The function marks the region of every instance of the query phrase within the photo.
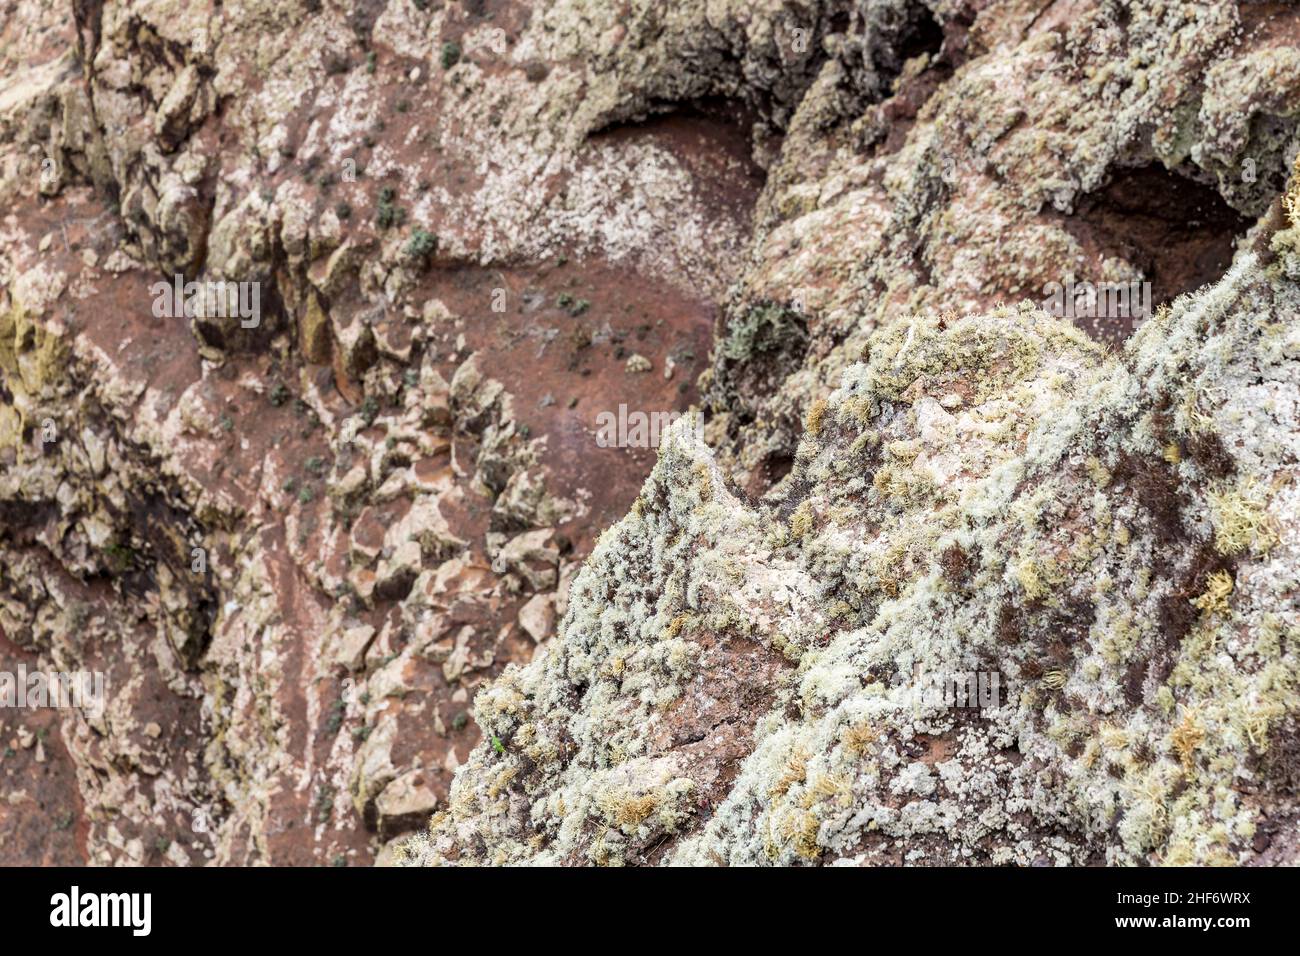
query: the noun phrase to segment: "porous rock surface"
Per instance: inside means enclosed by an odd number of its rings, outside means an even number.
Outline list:
[[[1076,0],[863,0],[258,3],[15,2],[0,30],[0,656],[33,667],[103,670],[111,688],[105,714],[0,712],[0,852],[6,861],[137,863],[1075,863],[1293,862],[1297,853],[1296,640],[1300,633],[1300,237],[1286,193],[1300,115],[1300,15],[1281,3]],[[1075,323],[1040,310],[1044,285],[1068,278],[1151,282],[1161,309],[1138,329]],[[173,275],[261,283],[262,319],[157,317],[152,284]],[[697,410],[652,453],[597,447],[593,417],[619,406]],[[916,674],[997,673],[998,706],[957,710],[916,691]]]

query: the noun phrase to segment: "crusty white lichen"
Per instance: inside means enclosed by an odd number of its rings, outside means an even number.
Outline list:
[[[876,333],[866,360],[847,368],[801,443],[787,501],[756,511],[731,497],[705,449],[677,430],[631,515],[608,533],[579,578],[559,643],[546,658],[509,672],[476,702],[478,717],[503,749],[481,746],[455,780],[451,805],[407,851],[419,861],[762,863],[873,861],[1235,862],[1248,856],[1268,783],[1271,736],[1296,709],[1297,563],[1295,462],[1300,459],[1300,362],[1268,343],[1290,332],[1300,290],[1249,252],[1218,285],[1178,303],[1112,356],[1067,324],[1028,306],[963,317],[919,316]],[[651,728],[685,706],[706,633],[733,629],[779,650],[796,665],[781,672],[770,706],[747,712],[753,743],[728,788],[670,825],[643,824],[639,842],[610,820],[609,807],[631,789],[656,807],[667,782],[706,793],[682,747],[646,750]],[[1008,691],[998,707],[962,712],[917,692],[914,673],[998,672]],[[774,613],[769,600],[782,588],[803,610]]]

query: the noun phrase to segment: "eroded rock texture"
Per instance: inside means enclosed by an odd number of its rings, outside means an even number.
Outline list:
[[[200,3],[15,3],[0,30],[0,661],[106,673],[105,713],[0,711],[0,854],[6,862],[424,863],[1276,863],[1295,861],[1300,547],[1300,210],[1286,200],[1300,116],[1300,16],[1289,4],[1094,0],[874,0]],[[1045,285],[1149,282],[1160,310],[1144,323],[1061,319],[1040,310]],[[261,320],[159,313],[155,282],[258,283]],[[653,451],[601,447],[595,417],[620,406],[698,411]],[[996,705],[956,709],[917,691],[918,675],[997,674]]]

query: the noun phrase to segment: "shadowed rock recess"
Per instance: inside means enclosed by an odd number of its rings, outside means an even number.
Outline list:
[[[0,672],[93,672],[104,677],[103,709],[8,704],[0,676],[0,864],[1294,864],[1300,856],[1300,42],[1300,12],[1286,3],[1178,0],[244,0],[0,0]],[[190,309],[168,290],[223,282],[245,294],[245,310]],[[678,417],[656,444],[600,425],[627,413]],[[1050,288],[1093,290],[1062,313]]]

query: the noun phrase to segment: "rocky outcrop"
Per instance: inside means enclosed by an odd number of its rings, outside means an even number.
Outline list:
[[[716,863],[1232,863],[1294,859],[1295,598],[1292,473],[1296,459],[1294,234],[1275,206],[1296,148],[1287,67],[1296,27],[1272,8],[1146,3],[1121,11],[1103,4],[1000,4],[975,12],[934,4],[942,41],[906,62],[886,97],[852,86],[859,64],[837,47],[798,107],[757,209],[754,253],[720,328],[708,385],[713,450],[679,433],[628,517],[605,538],[577,580],[559,641],[547,658],[505,674],[475,702],[491,744],[475,750],[429,830],[405,851],[413,862]],[[1093,340],[1124,341],[1133,326],[1079,322],[1094,338],[1040,310],[1044,285],[1086,275],[1096,282],[1151,281],[1159,301],[1211,285],[1164,308],[1117,352]],[[993,683],[991,706],[960,708],[925,689],[969,679],[972,698]],[[864,34],[881,4],[858,6]]]
[[[21,4],[3,23],[4,86],[0,89],[0,193],[6,210],[0,250],[0,643],[7,666],[103,672],[110,692],[106,713],[4,711],[0,718],[10,802],[0,809],[6,860],[117,863],[367,863],[444,799],[451,774],[479,736],[469,702],[481,681],[550,640],[572,576],[601,527],[625,511],[650,464],[650,452],[596,446],[596,416],[618,406],[683,409],[707,354],[712,308],[744,243],[758,176],[740,139],[699,117],[618,133],[652,93],[628,86],[631,66],[573,60],[558,47],[586,34],[582,6],[535,23],[527,9],[400,3],[376,6],[255,4],[215,11],[172,4]],[[659,367],[674,363],[678,374],[641,381],[624,370],[632,343]],[[229,308],[198,308],[185,283],[226,283]],[[610,86],[601,117],[574,115],[591,83]],[[718,66],[718,91],[736,80]]]
[[[493,741],[475,751],[412,857],[425,862],[707,863],[1181,863],[1293,858],[1294,793],[1289,749],[1295,721],[1296,549],[1291,468],[1300,438],[1292,401],[1265,397],[1297,394],[1300,340],[1284,316],[1300,303],[1287,269],[1295,232],[1274,238],[1287,257],[1266,270],[1247,254],[1222,282],[1146,324],[1124,355],[1109,355],[1079,332],[1029,307],[900,324],[872,338],[869,360],[848,367],[837,390],[812,407],[782,508],[755,508],[729,493],[710,452],[680,425],[628,517],[606,535],[576,580],[559,641],[548,656],[507,672],[476,699],[476,714]],[[926,692],[916,675],[993,675],[992,698],[976,711]]]
[[[181,4],[16,2],[0,42],[0,666],[103,672],[109,691],[104,713],[0,710],[1,858],[15,862],[177,863],[1288,862],[1295,857],[1295,541],[1298,247],[1285,191],[1297,143],[1299,18],[1277,4],[1002,0],[766,0],[760,3],[449,2]],[[1043,312],[1050,283],[1149,283],[1156,316],[1071,320]],[[597,437],[601,416],[682,413],[658,450]],[[969,676],[977,707],[924,691]],[[186,311],[185,282],[219,290]]]

